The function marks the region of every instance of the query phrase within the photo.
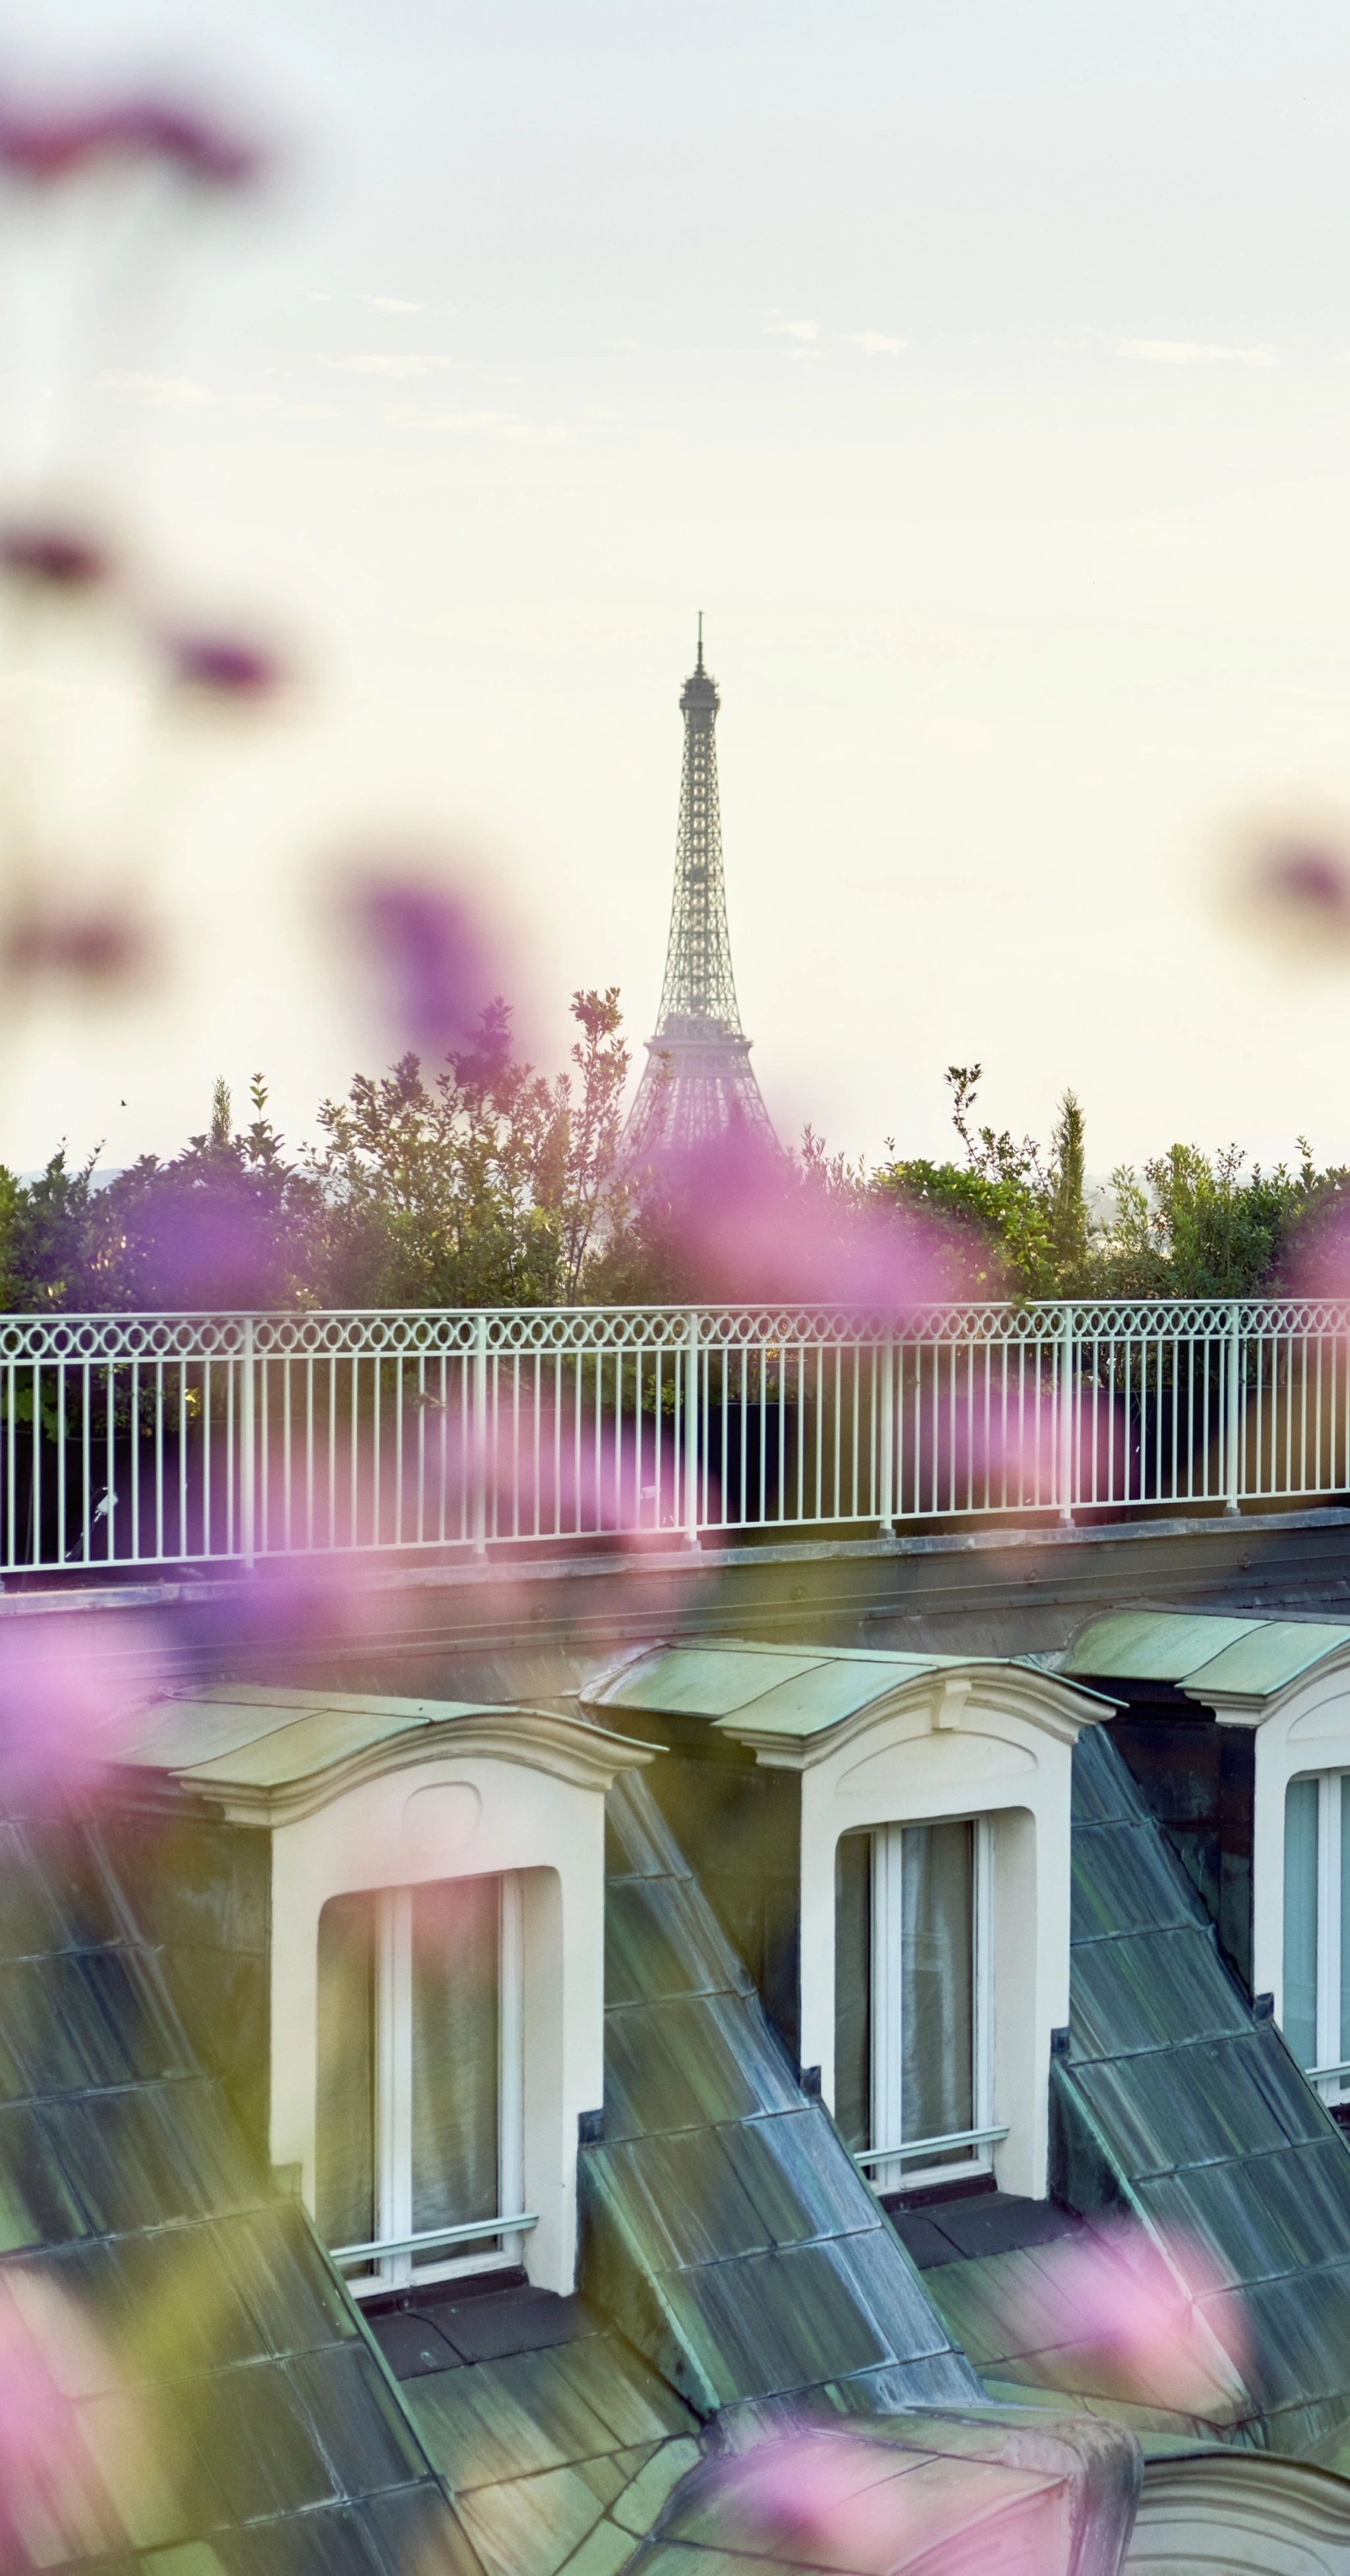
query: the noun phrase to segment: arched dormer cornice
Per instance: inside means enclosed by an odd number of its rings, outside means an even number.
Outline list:
[[[260,1705],[254,1735],[226,1751],[156,1762],[153,1745],[130,1755],[136,1767],[215,1807],[230,1823],[276,1829],[315,1814],[360,1787],[383,1776],[450,1760],[495,1761],[537,1772],[567,1785],[605,1793],[621,1770],[649,1763],[658,1748],[612,1732],[580,1716],[516,1706],[465,1707],[455,1703],[366,1701],[359,1696],[296,1692],[272,1712]],[[181,1718],[189,1732],[195,1704],[187,1702],[150,1711],[157,1727]]]
[[[846,1716],[826,1725],[790,1730],[782,1724],[757,1723],[754,1705],[715,1722],[718,1733],[749,1746],[764,1766],[805,1772],[843,1753],[851,1744],[902,1723],[905,1735],[941,1734],[1015,1737],[1029,1729],[1070,1750],[1083,1726],[1107,1717],[1115,1704],[1097,1693],[1030,1666],[993,1659],[974,1659],[909,1676]]]

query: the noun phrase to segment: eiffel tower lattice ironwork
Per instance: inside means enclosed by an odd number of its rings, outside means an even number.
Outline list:
[[[775,1148],[777,1140],[749,1060],[750,1044],[742,1029],[733,975],[726,910],[714,730],[721,698],[705,667],[700,614],[696,667],[681,692],[684,740],[679,826],[671,921],[657,1033],[648,1042],[648,1060],[624,1130],[625,1157],[648,1161],[684,1152],[736,1129]]]

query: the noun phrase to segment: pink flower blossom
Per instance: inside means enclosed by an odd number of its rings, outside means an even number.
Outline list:
[[[391,1015],[403,1043],[431,1061],[474,1050],[481,1038],[481,1016],[502,991],[501,963],[480,906],[458,885],[398,863],[386,869],[378,864],[358,870],[351,894],[351,918],[358,937],[383,986]]]
[[[146,2397],[130,2387],[115,2355],[59,2283],[55,2269],[24,2263],[0,2276],[0,2565],[7,2576],[64,2558],[68,2547],[100,2547],[98,2536],[175,2510]],[[97,2400],[97,2442],[87,2445],[77,2400]],[[115,2503],[102,2464],[116,2451]]]
[[[0,568],[13,579],[64,593],[88,592],[104,584],[110,576],[110,560],[105,548],[80,530],[53,523],[13,524],[0,530]]]
[[[1292,839],[1272,846],[1259,865],[1257,890],[1266,900],[1314,929],[1330,925],[1343,934],[1350,925],[1350,867],[1343,853],[1324,843]]]
[[[1284,1270],[1283,1284],[1291,1294],[1302,1297],[1343,1299],[1350,1296],[1350,1203],[1333,1203],[1313,1215],[1296,1236]]]
[[[258,703],[276,697],[286,677],[277,658],[254,640],[227,632],[181,632],[167,638],[164,646],[172,679],[179,687],[219,701]]]
[[[962,1255],[948,1231],[926,1213],[872,1204],[832,1187],[824,1174],[809,1164],[803,1170],[744,1130],[734,1130],[665,1164],[658,1175],[695,1297],[718,1302],[772,1300],[870,1305],[897,1310],[962,1294]]]
[[[1038,2271],[1048,2276],[1071,2318],[1070,2347],[1077,2357],[1077,2384],[1084,2385],[1083,2365],[1094,2374],[1092,2384],[1097,2394],[1208,2419],[1227,2414],[1239,2389],[1246,2341],[1231,2294],[1223,2300],[1224,2336],[1220,2339],[1200,2303],[1225,2289],[1224,2280],[1200,2245],[1174,2235],[1156,2242],[1139,2224],[1117,2219],[1038,2250]]]
[[[0,927],[0,973],[18,982],[47,977],[90,988],[123,985],[141,974],[150,962],[153,944],[148,926],[124,906],[99,905],[83,908],[69,903],[58,906],[33,903],[15,911]]]
[[[123,1712],[144,1699],[160,1648],[160,1632],[148,1621],[119,1619],[114,1642],[98,1612],[12,1612],[0,1620],[0,1794],[80,1794],[98,1786],[104,1765],[114,1752],[116,1723]]]
[[[0,104],[0,168],[30,183],[46,184],[72,176],[106,158],[111,145],[105,111],[63,111],[22,110],[8,104]]]
[[[1009,2462],[916,2452],[840,2427],[805,2426],[719,2467],[712,2481],[721,2506],[721,2546],[808,2568],[828,2567],[845,2576],[914,2570],[928,2576],[979,2568],[981,2576],[1065,2576],[1073,2548],[1072,2516],[1064,2481]]]
[[[178,102],[150,94],[111,110],[106,119],[109,137],[130,152],[159,160],[191,180],[219,186],[240,186],[258,175],[263,157],[258,147],[235,131]]]
[[[114,163],[153,162],[192,182],[222,187],[243,185],[257,174],[263,157],[256,146],[226,125],[174,99],[150,93],[74,108],[33,107],[0,100],[0,169],[28,184],[47,186]]]

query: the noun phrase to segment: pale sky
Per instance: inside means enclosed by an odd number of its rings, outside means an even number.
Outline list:
[[[1267,958],[1215,900],[1222,850],[1254,812],[1350,826],[1350,28],[1344,0],[833,0],[628,1],[47,0],[0,10],[0,62],[12,73],[151,68],[253,107],[290,142],[291,175],[246,217],[209,226],[152,312],[104,313],[83,420],[94,471],[181,597],[284,636],[309,675],[303,712],[246,747],[165,761],[130,799],[179,921],[181,974],[171,1005],[18,1027],[0,1052],[0,1158],[31,1167],[61,1135],[118,1163],[204,1123],[211,1079],[266,1069],[288,1134],[382,1049],[314,924],[315,865],[337,843],[432,831],[465,853],[516,924],[543,1057],[556,1056],[573,985],[618,982],[638,1041],[659,998],[676,821],[680,691],[700,606],[723,703],[719,740],[733,955],[762,1090],[785,1135],[807,1118],[849,1151],[946,1151],[943,1066],[982,1058],[989,1114],[1044,1134],[1066,1081],[1084,1098],[1093,1170],[1183,1137],[1288,1152],[1297,1129],[1350,1160],[1350,958],[1295,970]]]

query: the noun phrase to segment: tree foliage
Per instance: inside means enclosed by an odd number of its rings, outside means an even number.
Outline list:
[[[799,1150],[740,1182],[734,1155],[720,1178],[721,1210],[690,1203],[690,1175],[625,1174],[619,1149],[629,1060],[616,990],[576,992],[568,1068],[549,1077],[517,1057],[507,1005],[491,1004],[470,1046],[433,1070],[411,1055],[320,1106],[317,1143],[291,1152],[271,1121],[262,1076],[251,1083],[249,1122],[236,1130],[228,1087],[217,1082],[206,1127],[168,1162],[149,1155],[112,1177],[57,1150],[42,1173],[25,1181],[0,1166],[0,1306],[12,1311],[662,1302],[706,1297],[884,1295],[907,1212],[923,1218],[929,1293],[956,1297],[1233,1296],[1287,1284],[1323,1286],[1319,1257],[1350,1277],[1350,1171],[1317,1169],[1305,1143],[1294,1166],[1253,1167],[1233,1145],[1211,1152],[1183,1142],[1091,1189],[1084,1110],[1072,1089],[1063,1093],[1047,1147],[979,1116],[980,1065],[948,1068],[957,1152],[948,1160],[889,1157],[874,1169],[832,1152],[808,1129]]]
[[[148,1155],[106,1180],[91,1162],[71,1168],[62,1149],[36,1179],[24,1182],[0,1167],[0,1295],[9,1311],[80,1311],[565,1302],[583,1295],[600,1244],[623,1229],[626,1201],[617,1161],[628,1060],[616,990],[577,992],[571,1006],[578,1032],[567,1071],[549,1080],[514,1056],[508,1008],[498,1001],[485,1012],[473,1046],[430,1077],[411,1054],[380,1077],[356,1076],[344,1098],[319,1108],[320,1144],[291,1155],[268,1116],[266,1083],[254,1077],[251,1123],[236,1132],[229,1089],[217,1081],[208,1126],[167,1163]]]
[[[453,1055],[444,1071],[428,1079],[412,1054],[381,1078],[357,1076],[344,1100],[322,1104],[318,1121],[325,1143],[305,1164],[326,1212],[331,1302],[371,1305],[566,1304],[581,1295],[599,1239],[620,1214],[618,1147],[629,1058],[623,1039],[617,990],[577,992],[570,1007],[580,1033],[571,1050],[571,1070],[550,1080],[513,1056],[508,1008],[499,1000],[485,1011],[474,1049]]]
[[[1048,1153],[1031,1137],[1016,1138],[974,1118],[981,1066],[949,1067],[953,1123],[963,1148],[962,1161],[893,1161],[878,1168],[872,1185],[887,1198],[944,1212],[968,1261],[974,1295],[1184,1297],[1249,1295],[1297,1280],[1309,1252],[1342,1210],[1350,1221],[1350,1171],[1317,1169],[1302,1138],[1298,1165],[1255,1166],[1234,1144],[1211,1151],[1178,1142],[1142,1165],[1116,1168],[1095,1218],[1089,1206],[1085,1117],[1072,1089],[1062,1095]]]

